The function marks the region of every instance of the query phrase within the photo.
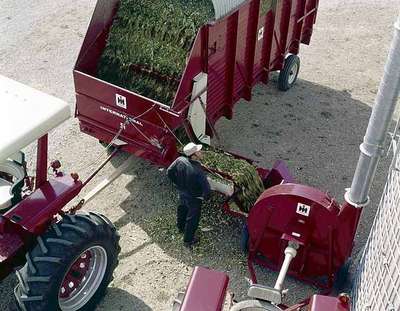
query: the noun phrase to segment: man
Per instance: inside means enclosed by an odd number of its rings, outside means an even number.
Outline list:
[[[202,157],[202,145],[197,145],[193,143],[188,143],[183,149],[183,153],[186,155],[180,157],[173,162],[167,170],[168,176],[177,188],[180,198],[180,203],[177,210],[177,226],[179,231],[184,234],[184,238],[183,238],[185,246],[190,248],[200,240],[195,235],[201,216],[201,208],[203,200],[208,199],[210,194],[210,186],[207,180],[207,176],[203,170],[199,161]]]

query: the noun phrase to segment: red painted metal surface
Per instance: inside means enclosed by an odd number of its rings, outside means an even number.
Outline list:
[[[93,16],[74,70],[74,77],[77,101],[76,114],[80,121],[80,126],[82,131],[108,143],[128,117],[132,118],[142,115],[135,123],[136,127],[128,124],[119,138],[129,144],[123,148],[129,152],[159,165],[166,166],[177,157],[176,140],[167,128],[175,130],[184,126],[188,111],[194,77],[203,72],[208,73],[207,102],[207,117],[213,126],[222,116],[233,118],[233,106],[242,98],[250,100],[252,87],[261,81],[267,82],[270,71],[282,69],[285,57],[289,53],[298,54],[300,43],[309,44],[317,12],[318,0],[279,0],[276,9],[262,13],[260,3],[264,0],[249,0],[226,17],[201,27],[195,40],[174,101],[171,107],[153,101],[128,90],[123,89],[95,78],[99,59],[105,46],[109,31],[118,7],[119,0],[98,0]],[[116,106],[116,94],[126,97],[127,109]],[[209,135],[213,135],[208,125]]]
[[[265,188],[267,189],[273,186],[278,185],[284,183],[294,183],[295,181],[294,177],[291,174],[284,161],[280,160],[277,160],[271,170],[267,171],[269,173],[264,176],[260,174],[261,177],[264,183]],[[258,169],[259,171],[260,173],[260,169]]]
[[[79,193],[82,187],[82,182],[80,181],[75,182],[70,176],[64,176],[60,177],[57,177],[46,182],[38,189],[8,212],[4,214],[4,218],[8,219],[12,223],[24,229],[27,235],[33,234],[35,235],[39,235],[47,229],[49,223],[56,214],[70,201]]]
[[[46,133],[46,135],[42,137],[38,140],[37,147],[37,160],[35,189],[37,189],[41,187],[47,180],[48,165],[48,136]]]
[[[46,231],[54,216],[61,211],[63,207],[79,193],[82,187],[82,181],[75,181],[69,176],[60,176],[48,181],[41,182],[41,187],[37,189],[29,196],[3,215],[0,215],[0,280],[6,277],[16,266],[23,265],[25,261],[25,254],[28,248],[35,243],[35,237]],[[46,158],[47,163],[47,157],[41,157],[42,161]]]
[[[350,303],[343,302],[338,298],[340,297],[334,297],[318,295],[315,295],[311,298],[310,303],[308,309],[310,311],[349,311],[350,309]]]
[[[229,281],[229,279],[227,275],[221,272],[201,267],[195,267],[188,285],[180,311],[191,311],[195,310],[210,311],[221,311],[223,306]]]
[[[263,193],[249,213],[248,226],[250,239],[249,246],[249,268],[253,281],[257,282],[253,264],[255,262],[276,270],[279,270],[284,258],[284,251],[289,241],[296,241],[300,246],[297,255],[290,265],[289,275],[305,280],[313,281],[315,285],[327,288],[331,287],[334,274],[350,255],[353,245],[354,235],[361,211],[349,205],[340,206],[336,201],[327,194],[311,187],[294,184],[282,184],[270,188]]]

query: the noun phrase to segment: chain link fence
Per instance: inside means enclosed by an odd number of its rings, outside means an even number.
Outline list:
[[[392,163],[389,169],[387,181],[369,237],[356,275],[352,292],[352,306],[353,311],[400,311],[400,144],[400,140],[395,133],[392,135],[398,139],[393,139],[391,148],[394,152]]]

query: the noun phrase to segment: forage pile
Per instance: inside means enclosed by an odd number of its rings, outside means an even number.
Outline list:
[[[263,183],[255,167],[246,161],[244,160],[235,158],[231,155],[220,150],[212,148],[206,148],[203,153],[203,158],[201,161],[204,166],[227,174],[232,177],[233,181],[239,190],[237,194],[237,199],[240,204],[239,206],[242,211],[248,213],[258,198],[264,190]]]
[[[98,76],[101,79],[166,104],[170,105],[175,95],[186,64],[186,61],[197,33],[201,26],[215,17],[212,0],[121,0],[117,14],[110,31],[106,46],[99,63]]]

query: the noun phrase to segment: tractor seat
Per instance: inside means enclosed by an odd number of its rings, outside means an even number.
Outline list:
[[[20,198],[25,176],[25,170],[23,166],[11,160],[7,160],[0,163],[0,174],[4,173],[12,178],[9,180],[4,177],[0,176],[0,211],[7,209],[11,207],[16,203],[15,199]]]

